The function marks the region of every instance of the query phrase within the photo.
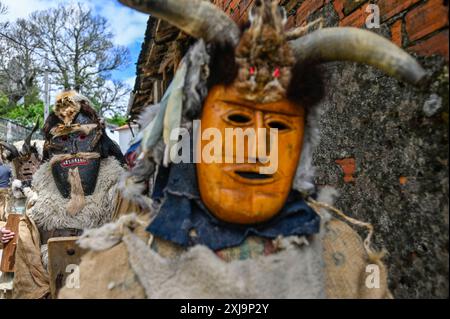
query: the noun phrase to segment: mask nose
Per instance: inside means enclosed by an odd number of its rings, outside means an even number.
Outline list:
[[[255,111],[255,122],[254,127],[255,131],[255,135],[253,139],[249,140],[250,146],[249,148],[250,154],[248,154],[248,158],[249,162],[255,162],[259,161],[264,164],[268,159],[266,155],[269,150],[267,141],[270,137],[268,136],[269,132],[267,130],[264,125],[264,114],[260,111]]]
[[[74,139],[71,144],[71,154],[73,155],[78,153],[78,146],[77,141],[78,140]]]

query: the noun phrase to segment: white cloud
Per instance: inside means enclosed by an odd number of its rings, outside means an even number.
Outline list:
[[[108,21],[114,36],[113,42],[117,45],[122,45],[127,46],[132,44],[137,41],[141,42],[144,37],[148,15],[140,13],[120,4],[117,0],[112,1],[96,0],[93,1],[83,0],[76,1],[72,0],[0,0],[7,6],[8,10],[6,15],[0,17],[0,21],[13,21],[19,18],[25,18],[34,11],[39,10],[44,10],[58,5],[62,3],[74,3],[79,2],[87,5],[94,9],[95,13],[105,17]]]
[[[127,46],[137,41],[141,42],[143,40],[146,28],[148,17],[148,15],[140,13],[113,1],[103,4],[104,0],[101,7],[98,12],[100,15],[106,17],[108,20],[115,36],[115,44]]]
[[[0,21],[13,21],[19,18],[24,18],[28,16],[33,11],[45,9],[56,6],[61,1],[41,0],[1,0],[2,3],[7,6],[8,10],[6,16],[0,16]]]
[[[123,80],[124,83],[128,85],[131,89],[133,89],[135,84],[136,76],[132,76],[132,77],[127,78]]]

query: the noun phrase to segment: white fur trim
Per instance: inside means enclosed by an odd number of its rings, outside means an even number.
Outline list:
[[[54,181],[49,162],[43,163],[33,176],[33,188],[36,190],[38,197],[32,208],[26,212],[35,222],[37,226],[46,230],[66,228],[76,228],[81,229],[97,227],[110,220],[114,206],[115,187],[119,176],[124,171],[117,160],[112,157],[110,157],[101,161],[99,173],[95,190],[93,194],[85,197],[86,201],[86,206],[77,214],[73,216],[67,213],[66,208],[69,199],[62,197]]]
[[[16,179],[14,179],[11,185],[12,195],[13,193],[14,198],[18,199],[23,198],[25,197],[23,192],[22,189],[22,183],[20,180]]]

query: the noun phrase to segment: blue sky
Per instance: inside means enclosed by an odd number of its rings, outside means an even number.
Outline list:
[[[112,78],[124,81],[133,89],[136,69],[136,64],[145,32],[148,15],[140,13],[121,4],[116,0],[21,0],[1,0],[8,8],[8,14],[1,19],[0,21],[8,20],[13,21],[18,18],[22,18],[26,17],[32,12],[38,10],[44,10],[56,6],[61,3],[81,3],[92,7],[95,13],[107,18],[114,35],[113,42],[118,45],[124,45],[130,50],[131,58],[130,64],[124,68],[113,72]]]

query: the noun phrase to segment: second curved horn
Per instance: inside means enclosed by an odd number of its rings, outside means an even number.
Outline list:
[[[304,61],[313,60],[319,62],[342,61],[349,61],[363,63],[373,66],[398,79],[414,85],[421,85],[426,79],[426,72],[413,57],[397,46],[388,40],[381,36],[369,31],[350,27],[341,27],[339,28],[327,28],[318,30],[296,40],[290,42],[293,48],[298,61]]]

